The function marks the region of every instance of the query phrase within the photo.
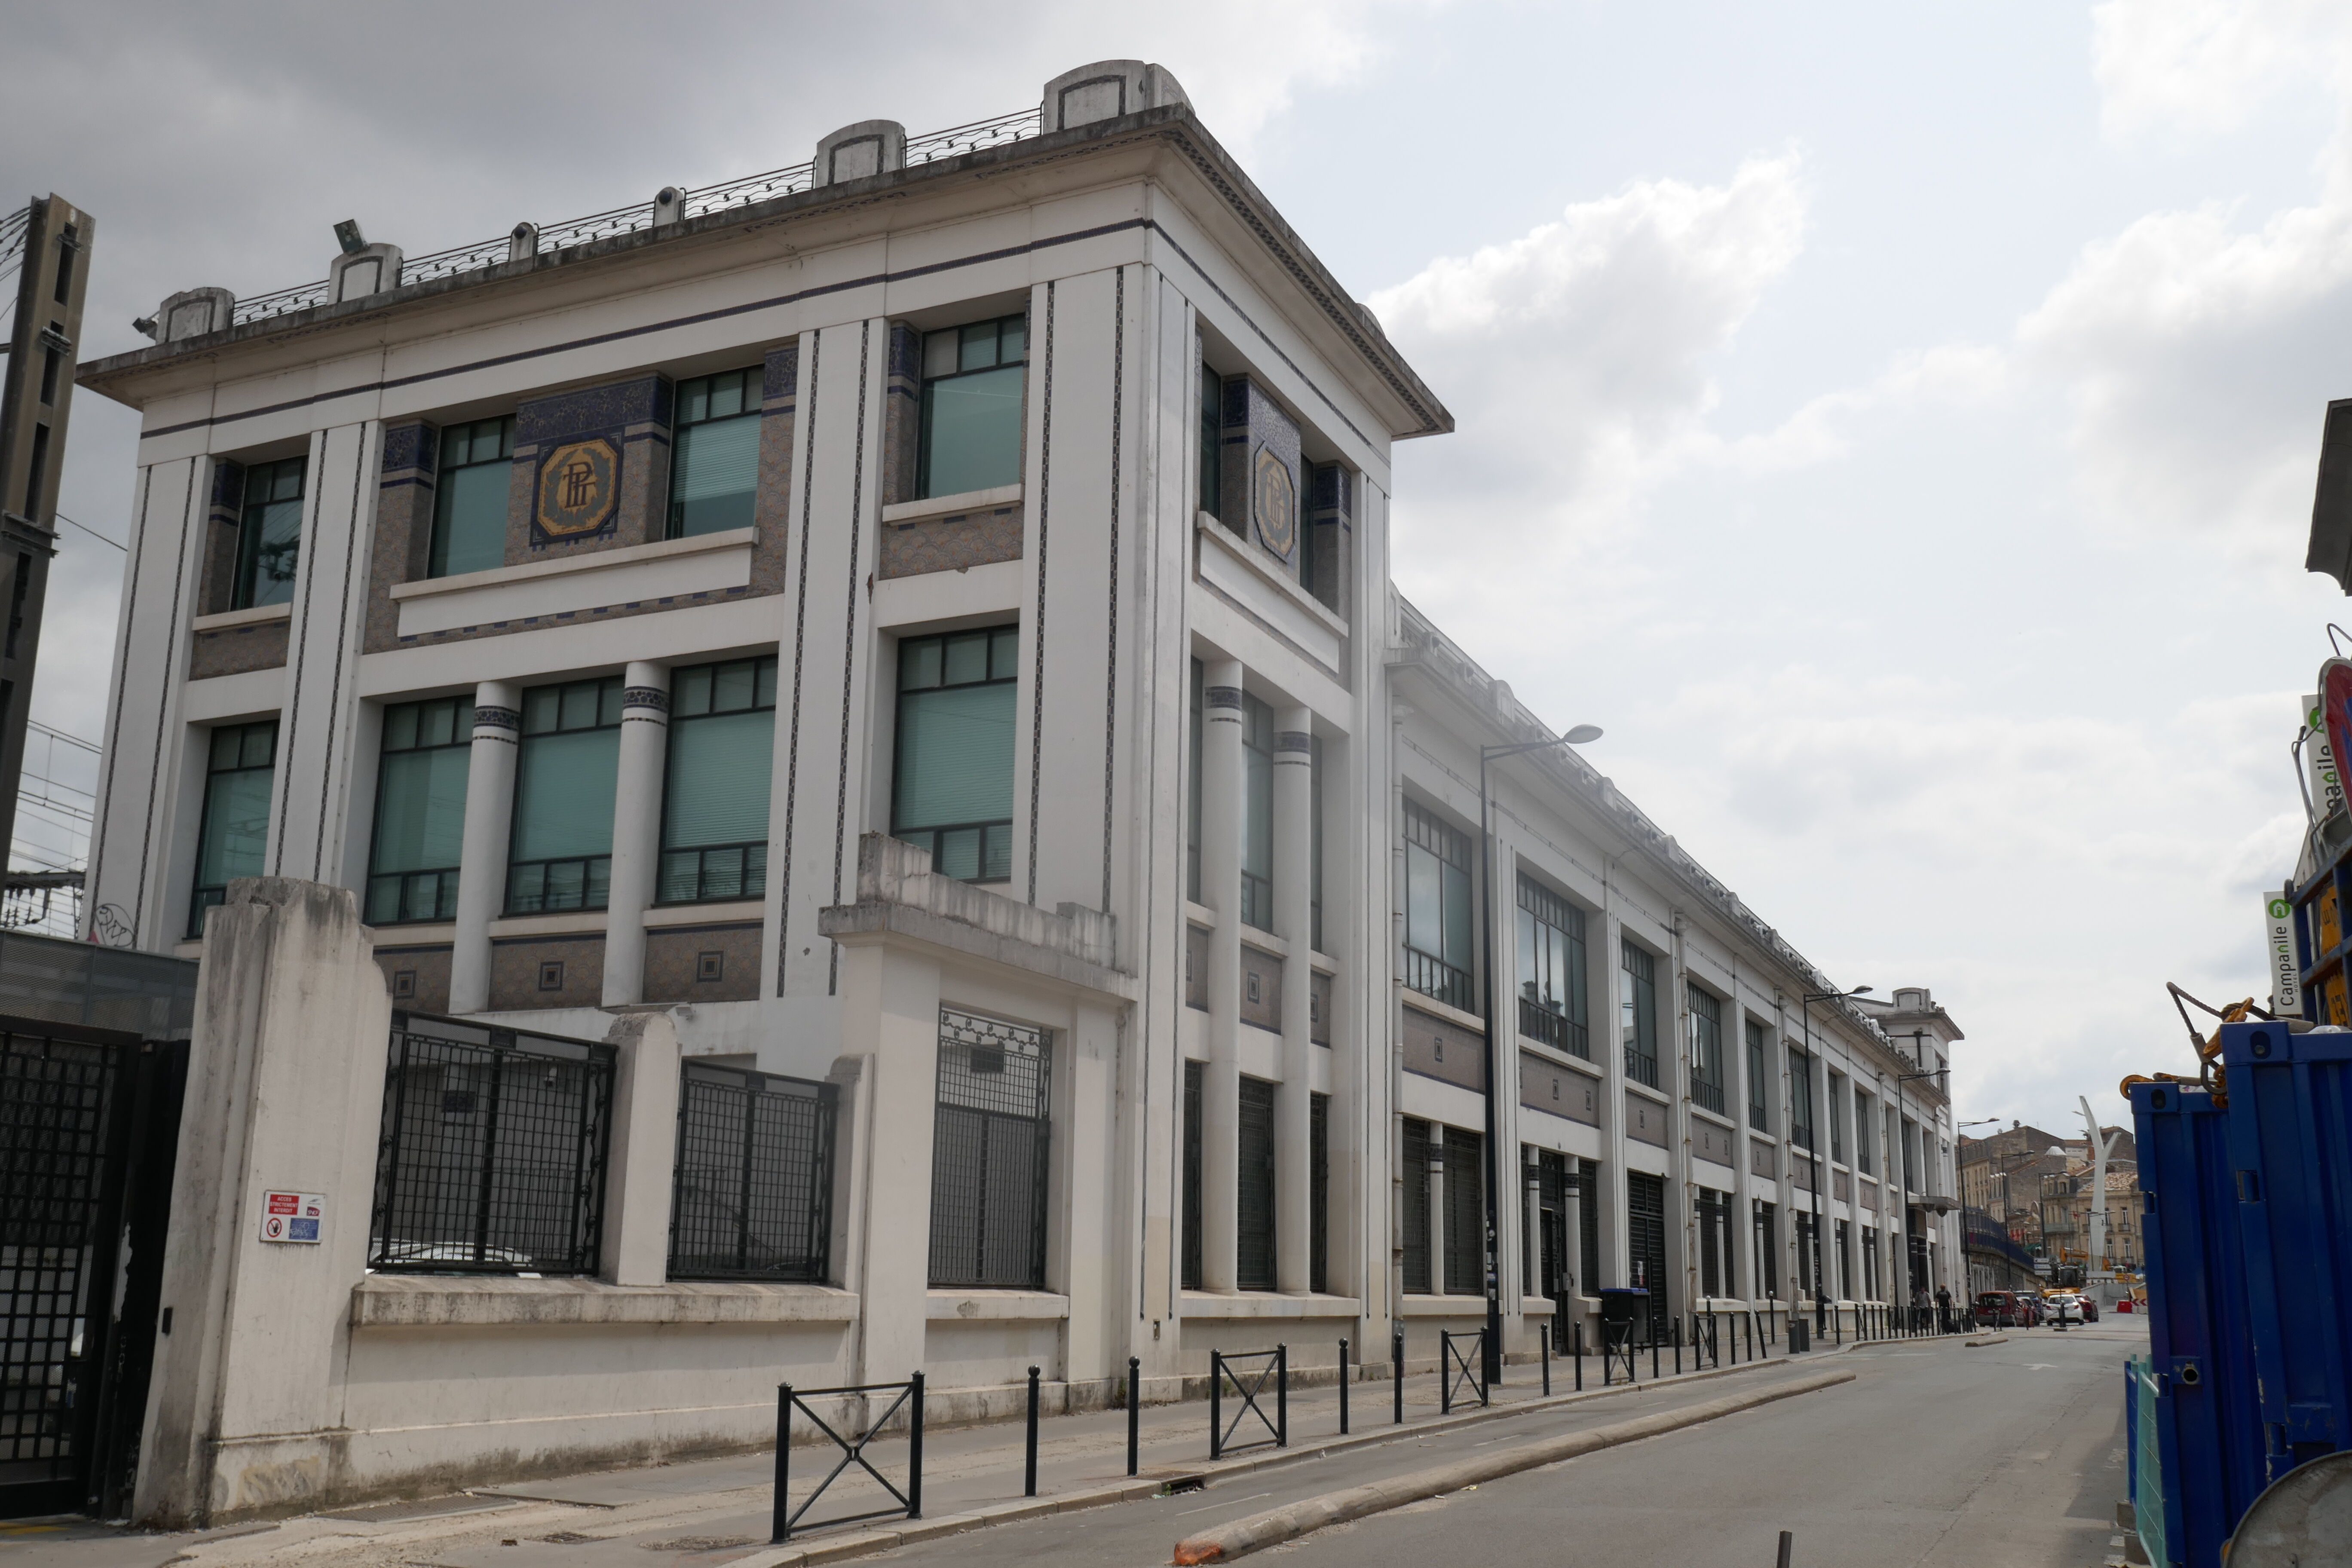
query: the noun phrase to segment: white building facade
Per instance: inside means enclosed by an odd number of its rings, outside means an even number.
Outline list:
[[[1113,1399],[1134,1356],[1154,1398],[1204,1373],[1208,1351],[1291,1346],[1295,1366],[1435,1355],[1431,1331],[1484,1323],[1490,1180],[1504,1351],[1523,1360],[1543,1324],[1591,1337],[1599,1289],[1641,1283],[1674,1315],[1897,1300],[1958,1279],[1944,1057],[1954,1039],[1924,992],[1897,994],[1899,1026],[1845,998],[1595,772],[1558,748],[1493,763],[1491,878],[1481,864],[1480,750],[1550,734],[1395,592],[1390,579],[1391,444],[1450,429],[1446,410],[1210,136],[1165,70],[1111,60],[1048,82],[1038,110],[934,138],[870,121],[826,137],[810,165],[415,262],[351,230],[326,283],[256,301],[196,289],[163,302],[153,347],[82,367],[82,383],[145,416],[88,905],[93,941],[194,954],[244,878],[282,878],[349,889],[393,1012],[626,1045],[596,1247],[575,1279],[478,1246],[452,1273],[384,1197],[350,1203],[315,1289],[332,1406],[256,1413],[254,1481],[215,1473],[147,1514],[213,1517],[395,1491],[469,1464],[518,1471],[760,1441],[776,1382],[872,1384],[921,1370],[971,1413],[1003,1407],[1033,1362],[1070,1405]],[[680,1269],[677,1063],[647,1052],[672,1036],[688,1068],[830,1086],[829,1216],[816,1279]],[[1486,1042],[1485,931],[1503,1005]]]

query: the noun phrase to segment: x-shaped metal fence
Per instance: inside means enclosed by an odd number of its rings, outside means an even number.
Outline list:
[[[1286,1414],[1287,1360],[1286,1345],[1277,1345],[1273,1351],[1230,1355],[1212,1351],[1211,1426],[1211,1458],[1217,1458],[1228,1452],[1271,1444],[1278,1447],[1287,1446]],[[1236,1444],[1233,1438],[1246,1417],[1255,1414],[1266,1435]],[[1223,1417],[1223,1395],[1225,1384],[1230,1381],[1240,1401],[1229,1424]],[[1271,1417],[1257,1400],[1271,1379],[1276,1405]]]
[[[917,1372],[908,1382],[796,1391],[789,1384],[780,1384],[772,1543],[783,1543],[828,1487],[855,1463],[896,1500],[897,1505],[822,1521],[835,1524],[902,1513],[909,1519],[920,1519],[924,1374]],[[842,1458],[797,1509],[792,1508],[789,1492],[789,1459],[792,1414],[796,1407],[841,1451]],[[902,1408],[908,1409],[908,1473],[907,1489],[902,1491],[865,1457],[866,1447],[880,1435]],[[896,1392],[897,1396],[853,1438],[842,1436],[807,1401],[817,1397],[851,1396],[862,1398]]]
[[[1634,1331],[1635,1324],[1629,1322],[1604,1323],[1603,1328],[1603,1382],[1605,1386],[1616,1381],[1616,1371],[1622,1365],[1624,1382],[1637,1382]]]
[[[1449,1415],[1457,1392],[1466,1386],[1475,1392],[1481,1406],[1489,1404],[1489,1390],[1484,1376],[1486,1331],[1482,1329],[1465,1332],[1441,1331],[1441,1412]]]

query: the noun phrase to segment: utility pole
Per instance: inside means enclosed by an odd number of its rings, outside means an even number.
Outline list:
[[[15,261],[20,266],[6,363],[0,374],[0,852],[11,847],[49,564],[56,552],[56,511],[95,224],[91,216],[53,194],[0,220],[0,275]]]

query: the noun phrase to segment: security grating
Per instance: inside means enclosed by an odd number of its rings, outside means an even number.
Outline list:
[[[368,1265],[383,1271],[588,1274],[597,1269],[616,1049],[613,1046],[396,1013],[391,1036]]]
[[[106,1044],[10,1028],[0,1032],[0,1500],[77,1480],[86,1432],[79,1406],[95,1392],[95,1378],[82,1342],[89,1323],[92,1288],[103,1284],[110,1113],[115,1090],[117,1051]]]
[[[1275,1111],[1276,1086],[1270,1082],[1244,1076],[1239,1082],[1236,1284],[1240,1289],[1271,1291],[1276,1288]]]
[[[929,1278],[933,1285],[1039,1289],[1045,1287],[1049,1158],[1050,1050],[1045,1031],[942,1008],[940,1016]]]
[[[836,1087],[689,1060],[682,1067],[668,1268],[672,1279],[822,1282],[827,1278]]]

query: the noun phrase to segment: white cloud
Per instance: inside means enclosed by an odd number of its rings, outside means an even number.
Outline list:
[[[1612,196],[1570,205],[1559,220],[1466,256],[1442,258],[1369,301],[1390,332],[1454,410],[1461,432],[1415,461],[1415,483],[1402,508],[1399,563],[1438,608],[1451,589],[1494,580],[1506,562],[1516,574],[1600,569],[1622,548],[1622,530],[1643,498],[1704,436],[1703,419],[1717,397],[1708,366],[1801,250],[1807,203],[1796,154],[1749,159],[1723,184],[1703,185],[1668,179],[1637,182]],[[1410,547],[1432,537],[1448,541],[1444,552]]]
[[[2242,125],[2284,84],[2317,80],[2341,88],[2352,73],[2352,14],[2337,0],[2108,0],[2094,10],[2094,71],[2102,94],[2102,125],[2110,137],[2126,141],[2158,130],[2225,131]]]

